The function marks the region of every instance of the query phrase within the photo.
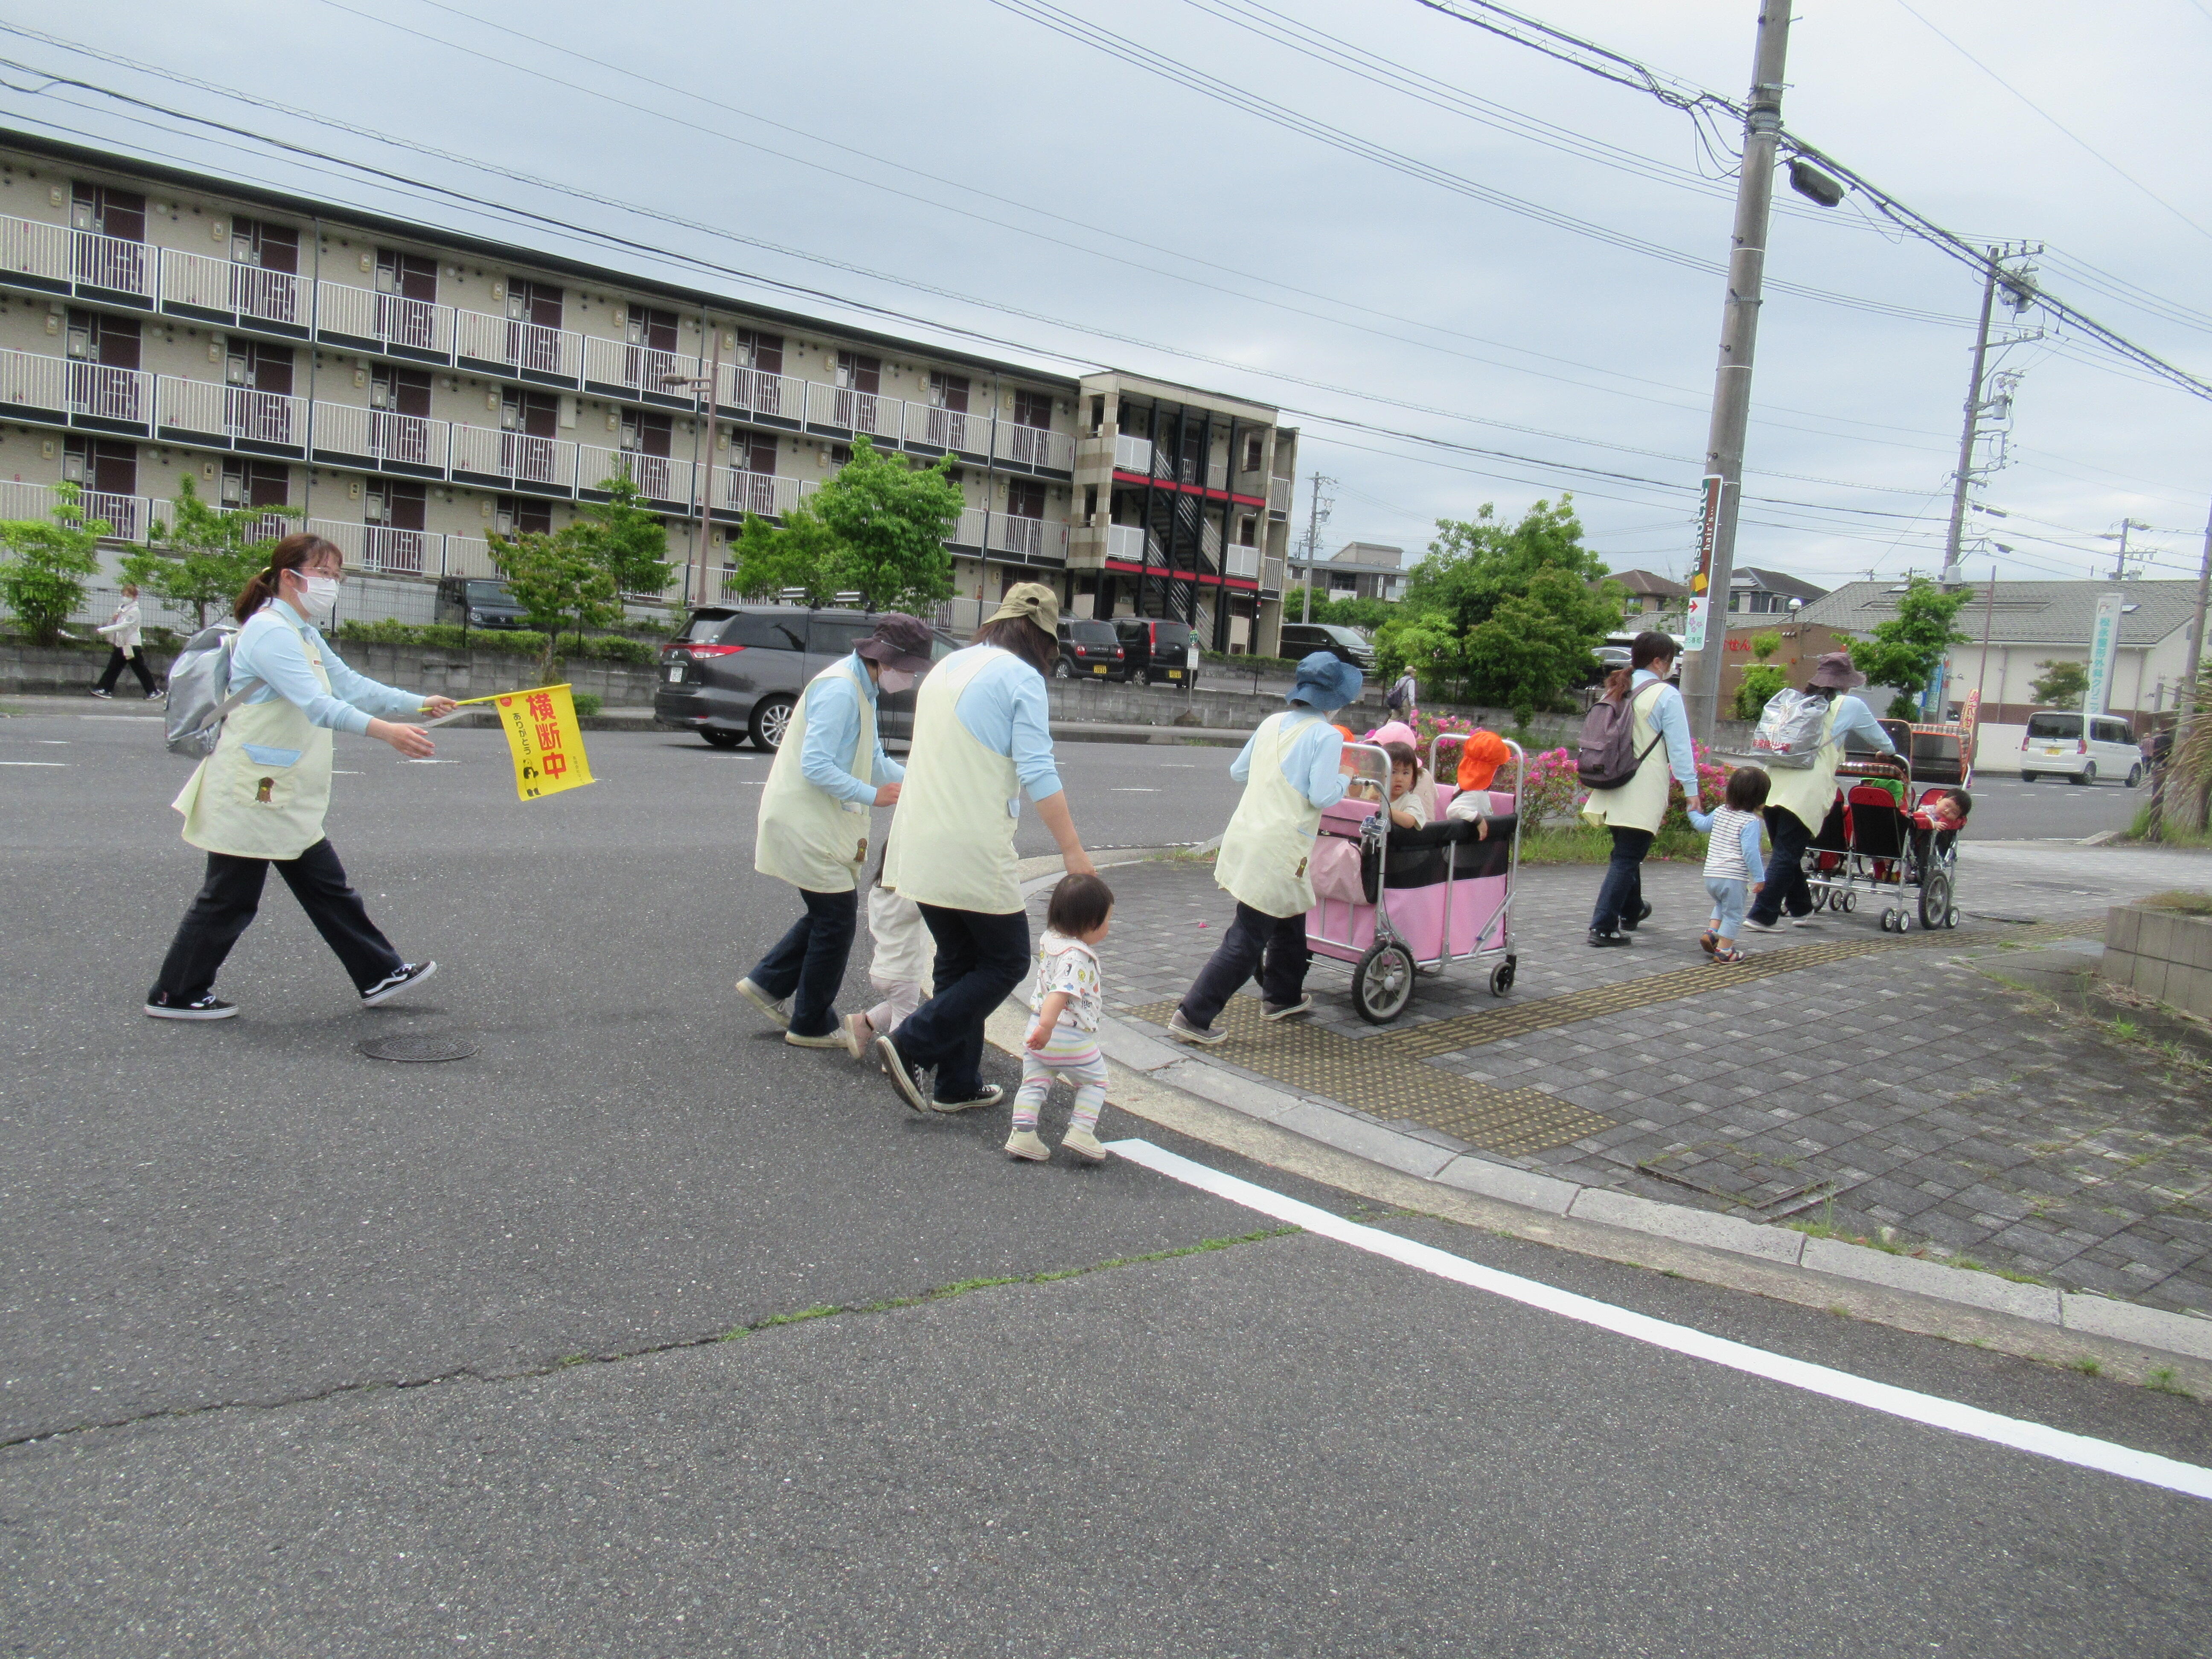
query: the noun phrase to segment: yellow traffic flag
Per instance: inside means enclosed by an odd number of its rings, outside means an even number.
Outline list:
[[[519,799],[527,801],[593,782],[568,683],[501,695],[493,697],[514,760]]]

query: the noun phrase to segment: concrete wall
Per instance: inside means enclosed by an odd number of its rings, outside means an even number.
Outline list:
[[[2121,906],[2109,909],[2106,947],[2100,970],[2103,978],[2197,1016],[2212,1018],[2212,919],[2136,906]]]

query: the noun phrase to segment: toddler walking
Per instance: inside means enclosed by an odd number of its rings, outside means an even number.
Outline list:
[[[1759,891],[1764,883],[1753,877],[1765,869],[1761,849],[1761,812],[1771,787],[1770,775],[1761,768],[1743,765],[1729,775],[1723,805],[1709,814],[1692,810],[1687,814],[1694,828],[1709,833],[1708,854],[1705,867],[1705,887],[1714,906],[1711,921],[1699,944],[1720,963],[1740,963],[1747,957],[1734,943],[1745,918],[1749,896]]]
[[[1087,1162],[1103,1162],[1107,1153],[1094,1132],[1105,1101],[1106,1061],[1097,1036],[1103,1008],[1103,980],[1096,947],[1106,937],[1114,902],[1112,891],[1097,876],[1071,874],[1062,878],[1051,893],[1030,1001],[1036,1017],[1024,1042],[1023,1079],[1013,1106],[1012,1131],[1004,1148],[1012,1158],[1045,1162],[1051,1153],[1037,1132],[1039,1115],[1055,1076],[1065,1076],[1075,1088],[1075,1107],[1060,1147]]]
[[[868,1011],[847,1015],[843,1022],[845,1044],[856,1060],[870,1060],[877,1036],[891,1032],[929,996],[936,946],[916,904],[883,883],[884,856],[880,854],[867,900],[867,921],[874,947],[869,974],[871,988],[881,1000]]]

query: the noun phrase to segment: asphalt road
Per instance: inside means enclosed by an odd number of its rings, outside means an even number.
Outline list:
[[[437,765],[342,738],[332,838],[401,950],[442,963],[416,1001],[368,1013],[277,884],[222,981],[245,1016],[211,1028],[147,1022],[137,1007],[198,866],[165,805],[185,774],[143,721],[70,716],[0,721],[0,915],[9,1057],[0,1078],[1,1644],[21,1654],[2192,1654],[2202,1650],[2212,1505],[1746,1376],[1359,1254],[1117,1159],[1098,1170],[1007,1163],[1003,1113],[919,1122],[849,1060],[769,1042],[728,990],[794,908],[749,865],[754,759],[659,736],[594,734],[595,787],[523,806],[494,732],[443,733]],[[1413,1218],[1370,1218],[1478,1261],[1758,1346],[2195,1463],[2212,1462],[2212,1424],[2195,1403]],[[1218,827],[1195,783],[1077,812],[1093,842],[1193,839]],[[1109,1109],[1104,1124],[1341,1213],[1358,1201],[1170,1136]],[[447,1066],[372,1062],[351,1045],[389,1031],[466,1033],[478,1052]],[[1164,775],[1166,750],[1070,755],[1071,783]]]

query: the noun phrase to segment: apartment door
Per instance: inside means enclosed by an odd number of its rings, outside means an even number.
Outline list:
[[[425,532],[427,518],[427,487],[420,482],[380,479],[373,481],[365,509],[364,562],[376,569],[419,574],[425,573],[428,538]]]
[[[246,511],[289,506],[289,469],[282,463],[234,457],[225,460],[222,484],[222,504],[227,508]],[[270,513],[253,527],[254,538],[273,542],[291,532],[294,526],[292,520]]]
[[[550,535],[552,531],[552,514],[550,503],[541,499],[501,495],[497,501],[494,518],[495,530],[500,536],[510,538],[523,534]]]
[[[236,216],[232,222],[231,304],[241,314],[288,325],[296,323],[299,307],[298,284],[299,234],[296,227]]]
[[[65,440],[63,477],[82,486],[81,505],[88,519],[104,520],[116,537],[136,540],[141,532],[140,503],[137,493],[137,446],[127,441],[71,435]]]
[[[522,370],[560,376],[568,373],[562,349],[563,291],[559,286],[512,277],[507,283],[508,361]]]
[[[294,349],[258,341],[233,339],[228,351],[226,392],[226,428],[234,440],[289,446],[293,441],[291,393],[294,383]]]
[[[74,307],[69,312],[67,348],[70,411],[100,420],[140,422],[145,419],[141,375],[141,325],[138,319],[111,316]]]
[[[873,433],[878,431],[878,398],[881,377],[881,359],[872,356],[841,350],[837,357],[834,423],[854,431]]]
[[[933,369],[929,376],[930,406],[926,422],[925,441],[934,447],[981,453],[979,445],[972,441],[969,428],[970,382],[968,377]]]
[[[626,326],[628,344],[625,356],[626,384],[641,391],[667,394],[681,391],[662,384],[669,377],[688,378],[694,371],[693,365],[679,363],[677,355],[680,320],[674,312],[632,305],[629,309]]]
[[[1036,465],[1048,458],[1048,442],[1040,434],[1050,431],[1054,401],[1051,393],[1018,388],[1014,393],[1013,427],[1007,458],[1021,465]]]
[[[502,470],[517,481],[565,487],[571,483],[561,465],[562,447],[557,440],[559,399],[555,394],[510,389],[504,393],[502,413]]]
[[[149,296],[147,250],[143,246],[145,226],[145,199],[143,193],[78,181],[73,187],[71,217],[74,276],[79,283],[118,293]]]
[[[799,419],[803,411],[798,407],[786,408],[782,376],[784,343],[782,336],[742,327],[736,331],[735,362],[738,367],[733,372],[732,406],[775,416]]]
[[[371,453],[378,457],[414,465],[436,465],[444,459],[434,453],[432,424],[429,419],[433,379],[428,372],[378,365],[373,371],[370,418]]]
[[[376,254],[376,308],[378,336],[391,343],[414,350],[441,351],[436,325],[437,261],[428,256],[380,248]]]
[[[1008,482],[1006,521],[1001,544],[1007,551],[1032,558],[1042,551],[1046,487],[1040,480],[1014,479]]]
[[[777,463],[778,441],[772,434],[739,433],[732,436],[732,453],[734,472],[728,506],[739,512],[750,512],[763,517],[775,516],[779,511],[775,476]]]
[[[625,411],[623,417],[622,444],[629,476],[641,492],[652,499],[664,501],[678,499],[673,492],[672,464],[672,419],[667,414]]]

